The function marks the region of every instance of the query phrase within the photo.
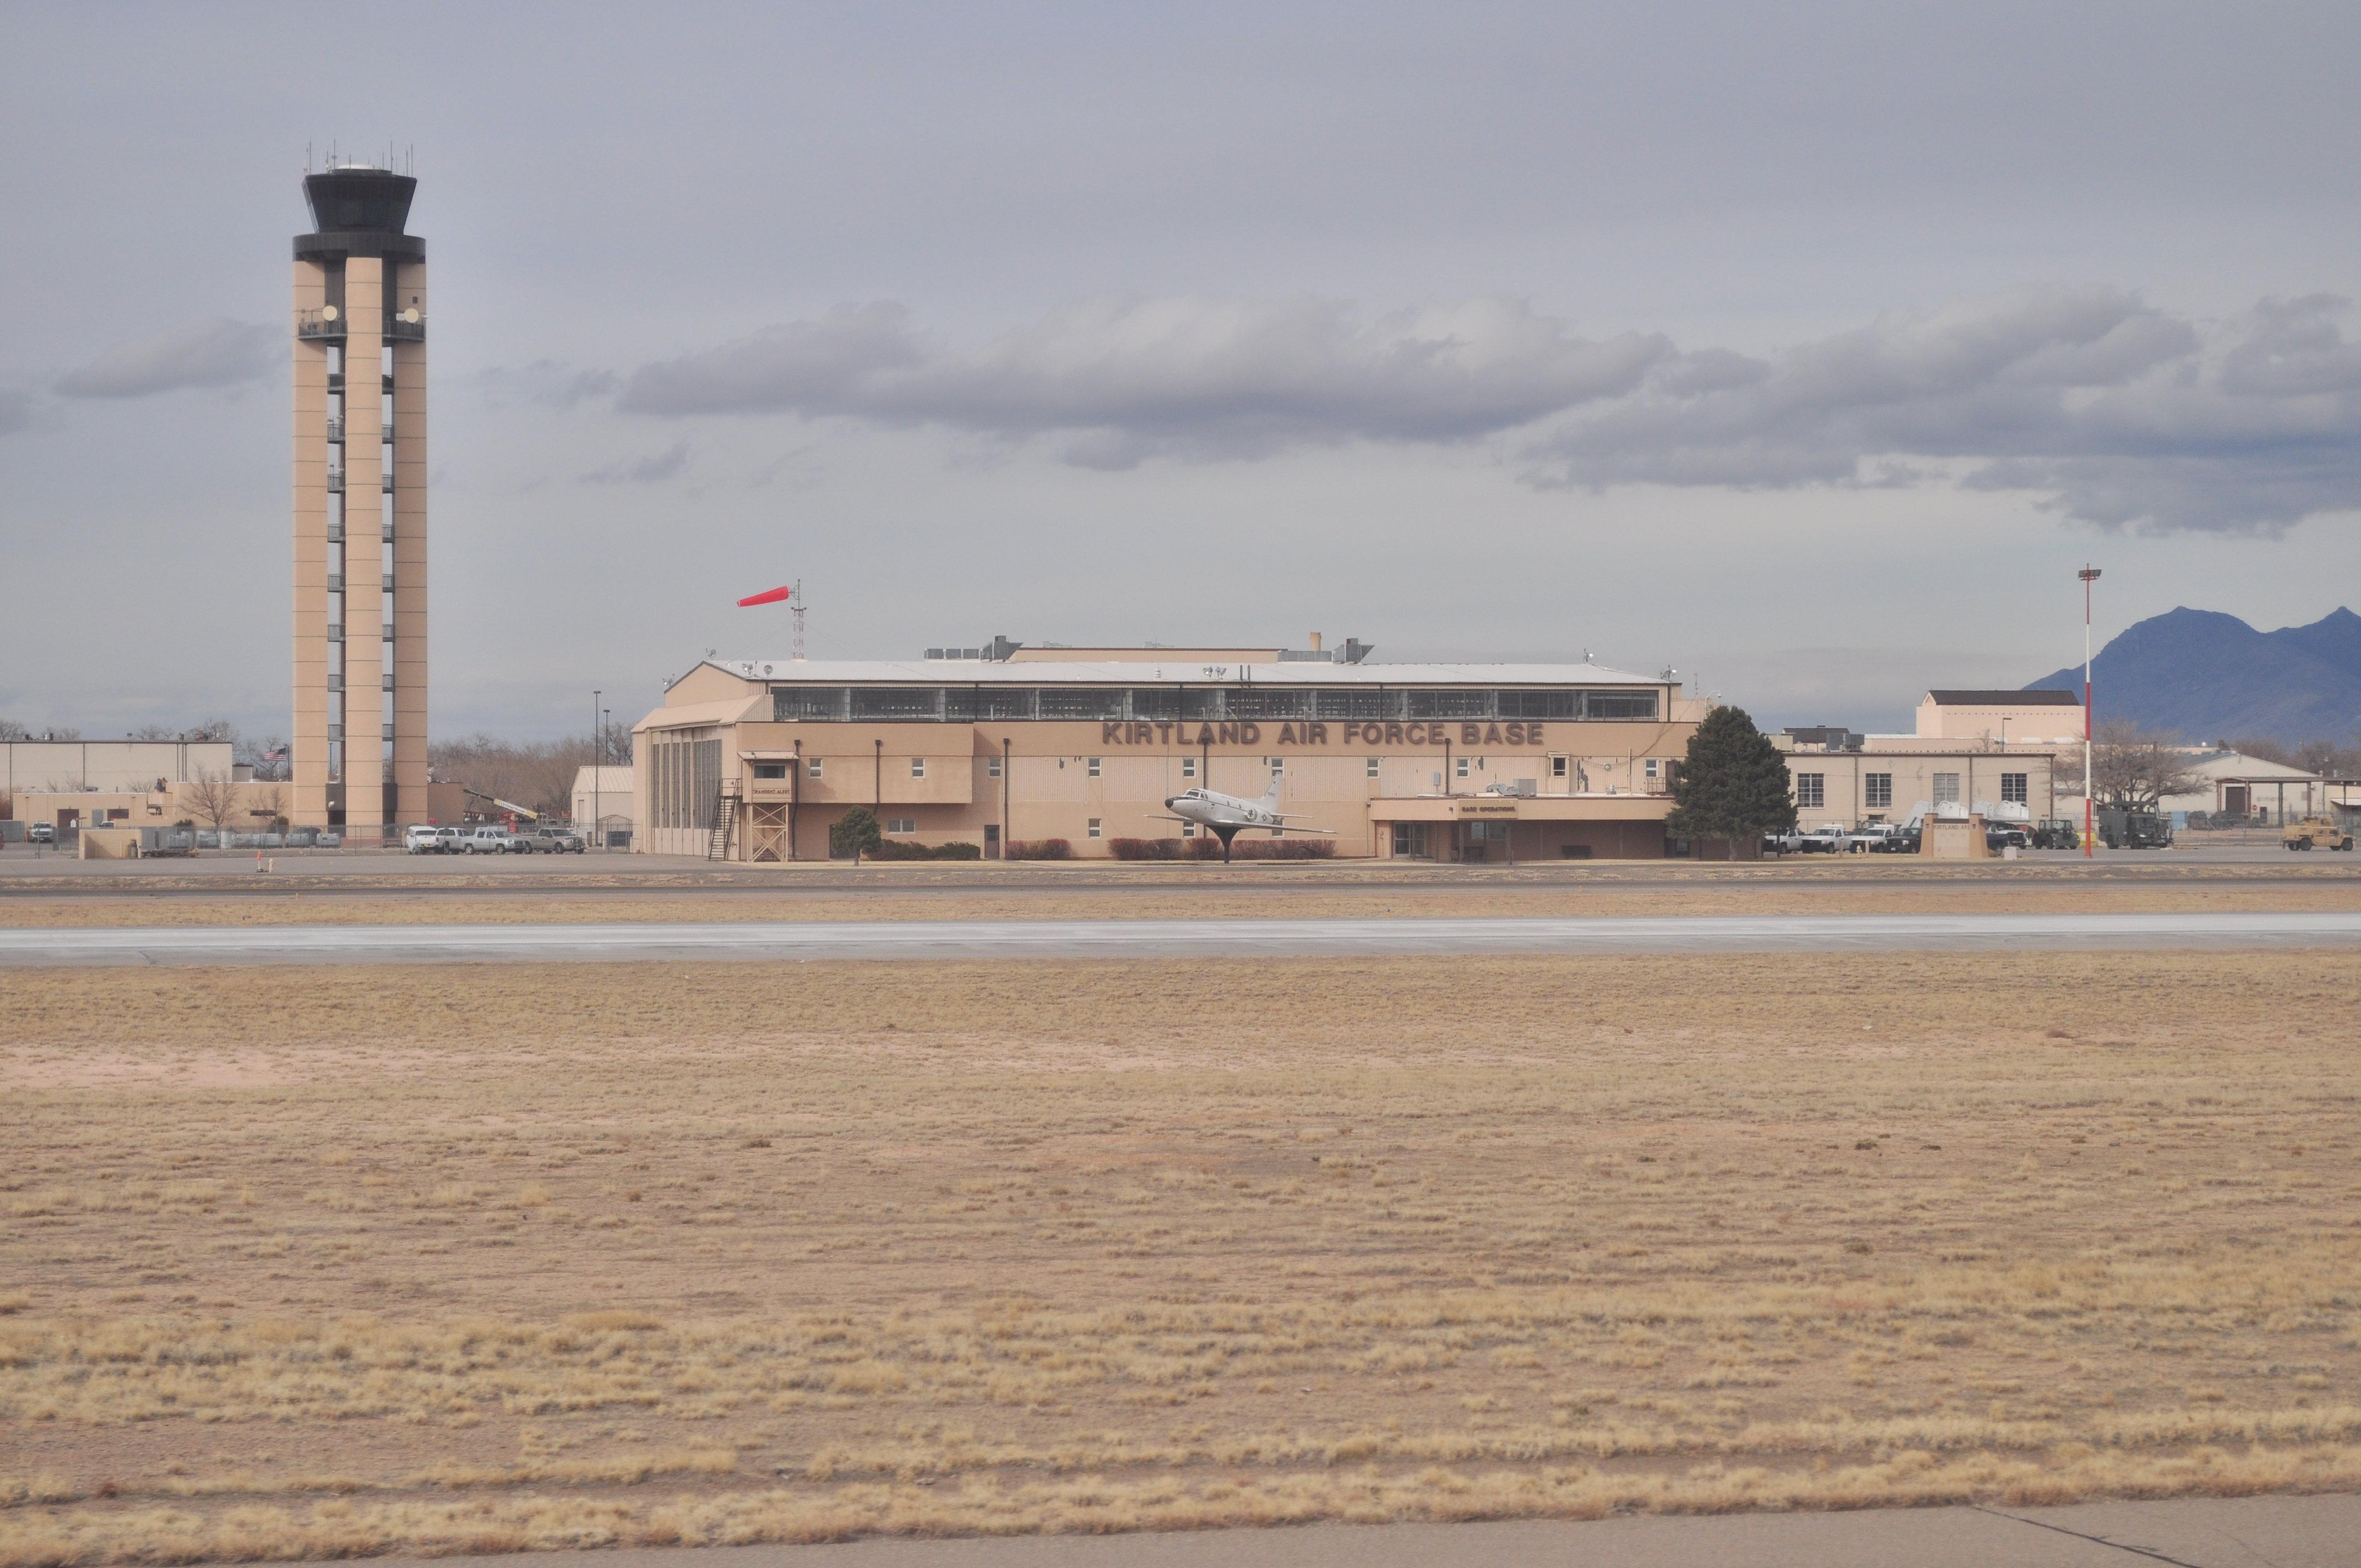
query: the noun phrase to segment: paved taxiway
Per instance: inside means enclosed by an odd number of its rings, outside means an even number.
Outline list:
[[[1424,1568],[1440,1563],[1479,1568],[2130,1568],[2158,1563],[2188,1568],[2347,1568],[2361,1533],[2361,1498],[2346,1495],[2238,1498],[2195,1498],[2001,1509],[1967,1507],[1427,1525],[1329,1525],[1125,1535],[867,1541],[836,1545],[722,1546],[534,1552],[533,1568]],[[429,1560],[434,1568],[506,1568],[518,1558],[448,1557]],[[383,1559],[384,1568],[412,1568]]]
[[[621,960],[784,960],[1779,952],[2273,947],[2361,944],[2361,912],[1752,916],[1482,918],[657,923],[0,929],[0,966]]]

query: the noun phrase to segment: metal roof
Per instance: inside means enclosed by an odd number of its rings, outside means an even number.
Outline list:
[[[741,680],[813,685],[903,684],[934,685],[1266,685],[1293,687],[1365,685],[1567,686],[1630,685],[1661,687],[1673,682],[1592,664],[1473,663],[1335,663],[1310,661],[1210,666],[1201,662],[1160,663],[1139,660],[1088,662],[1013,662],[973,660],[867,661],[716,660],[703,661]]]
[[[2081,699],[2073,692],[2053,689],[1999,690],[1930,690],[1927,697],[1940,706],[1990,707],[2081,706]]]

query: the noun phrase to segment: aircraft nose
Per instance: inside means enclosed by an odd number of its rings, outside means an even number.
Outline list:
[[[1167,797],[1164,802],[1168,809],[1174,808],[1178,797]]]

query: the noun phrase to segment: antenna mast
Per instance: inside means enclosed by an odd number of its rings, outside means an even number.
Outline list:
[[[795,582],[791,598],[792,647],[792,657],[795,662],[804,662],[806,657],[805,618],[805,598],[802,581],[799,576]]]

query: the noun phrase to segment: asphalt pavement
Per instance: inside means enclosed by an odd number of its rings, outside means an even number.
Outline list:
[[[2351,946],[2361,943],[2361,912],[2090,914],[1831,915],[1551,917],[675,923],[0,928],[0,966],[502,961],[910,959],[1903,951]]]
[[[934,1540],[883,1539],[840,1544],[631,1549],[533,1553],[529,1568],[2133,1568],[2158,1563],[2189,1568],[2350,1568],[2361,1556],[2361,1497],[2313,1496],[2102,1503],[2037,1508],[1946,1508],[1687,1517],[1644,1516],[1595,1520],[1301,1527],[1119,1535]],[[519,1558],[442,1557],[431,1568],[518,1568]]]

